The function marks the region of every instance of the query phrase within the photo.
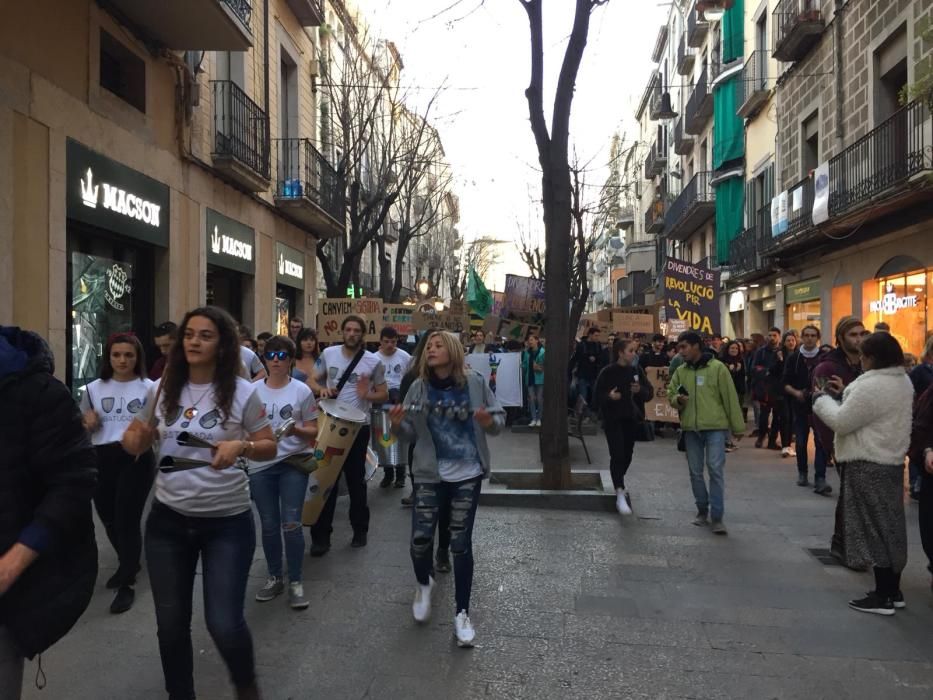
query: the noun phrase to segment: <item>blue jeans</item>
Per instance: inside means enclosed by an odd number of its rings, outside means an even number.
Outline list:
[[[309,476],[285,463],[281,462],[249,476],[251,494],[260,516],[262,543],[269,576],[282,578],[283,539],[290,582],[300,582],[302,578],[302,566],[304,551],[304,540],[301,519],[301,514]]]
[[[724,480],[725,446],[729,434],[726,430],[684,431],[686,452],[693,492],[698,512],[708,514],[714,520],[722,519],[724,512]],[[709,490],[704,479],[704,462],[709,474]]]
[[[543,402],[543,385],[530,385],[528,388],[529,412],[531,421],[539,421],[541,418],[541,410]]]
[[[237,688],[248,688],[255,683],[255,665],[252,639],[244,617],[244,600],[248,575],[255,548],[255,531],[251,511],[227,517],[195,517],[183,515],[154,500],[147,522],[145,540],[147,566],[156,613],[159,647],[166,687],[170,700],[191,700],[195,698],[191,630],[193,588],[198,560],[201,559],[204,608],[207,628],[219,651]]]
[[[578,376],[577,379],[577,389],[578,395],[583,397],[588,406],[592,406],[592,392],[595,384],[595,380]]]
[[[800,475],[806,477],[809,471],[808,460],[808,443],[811,426],[809,421],[810,415],[799,405],[795,407],[794,417],[797,467]],[[825,452],[817,439],[814,431],[815,454],[814,461],[814,477],[816,481],[825,481],[827,461]]]
[[[461,482],[417,483],[414,488],[414,506],[412,512],[412,531],[410,553],[417,580],[422,585],[427,585],[430,577],[433,573],[433,540],[441,509],[449,508],[449,541],[450,551],[453,556],[453,568],[455,581],[456,613],[462,610],[469,612],[474,563],[472,551],[472,532],[481,489],[481,477]]]

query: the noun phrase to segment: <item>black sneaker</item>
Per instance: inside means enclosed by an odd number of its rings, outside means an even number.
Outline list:
[[[309,551],[310,557],[323,557],[330,549],[330,535],[325,536],[312,537],[312,543]]]
[[[414,499],[412,494],[408,496],[404,497],[400,500],[402,507],[408,508],[413,507]]]
[[[775,442],[769,442],[767,446],[767,450],[780,451],[781,447]]]
[[[810,485],[808,479],[807,474],[799,473],[797,481],[797,485],[801,487],[806,487]]]
[[[351,543],[351,547],[356,548],[361,548],[366,546],[367,542],[367,533],[363,532],[356,532],[353,536]]]
[[[135,597],[134,589],[128,586],[120,586],[110,606],[110,612],[114,614],[119,614],[130,610],[133,605]]]
[[[435,571],[439,573],[449,573],[451,570],[451,565],[448,550],[438,550],[436,555],[435,564]]]
[[[384,469],[384,476],[379,485],[380,488],[386,488],[390,487],[393,483],[394,479],[394,469],[390,467]]]
[[[864,598],[856,600],[852,600],[848,602],[849,607],[857,611],[887,616],[895,615],[895,610],[893,601],[889,598],[883,598],[873,591],[870,591]]]
[[[405,472],[403,468],[396,468],[396,475],[394,483],[394,488],[399,489],[404,488],[406,481],[406,476]]]
[[[116,571],[107,581],[105,585],[107,589],[115,590],[123,586],[133,586],[136,582],[136,576],[142,567],[137,566],[135,572],[129,575],[119,567]]]
[[[893,607],[896,609],[903,609],[907,607],[905,599],[902,592],[899,589],[892,600]]]

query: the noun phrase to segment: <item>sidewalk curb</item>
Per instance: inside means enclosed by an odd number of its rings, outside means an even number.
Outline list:
[[[572,474],[599,474],[602,490],[554,490],[532,489],[512,489],[507,486],[490,483],[483,488],[480,498],[480,504],[486,506],[496,506],[561,510],[579,510],[603,512],[615,512],[615,495],[609,471],[594,469],[573,469]],[[541,474],[539,470],[508,470],[496,469],[492,475],[500,477],[512,474]]]

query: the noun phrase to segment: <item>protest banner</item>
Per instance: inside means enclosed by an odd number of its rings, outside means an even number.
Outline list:
[[[483,319],[483,323],[479,328],[487,333],[491,332],[492,333],[497,334],[499,330],[501,321],[502,319],[498,316],[494,316],[490,315]]]
[[[590,327],[595,327],[599,329],[603,335],[603,341],[607,340],[609,334],[613,332],[613,328],[611,322],[603,321],[599,320],[596,313],[582,314],[578,326],[578,336],[584,337]]]
[[[529,277],[507,274],[501,315],[506,316],[516,316],[520,314],[529,315],[542,315],[545,310],[545,281]]]
[[[383,303],[381,299],[375,298],[324,298],[319,301],[317,325],[320,342],[339,343],[343,341],[341,325],[345,316],[354,315],[361,317],[366,324],[364,336],[364,342],[379,342],[380,325],[383,321]]]
[[[482,375],[502,406],[507,407],[523,406],[523,397],[520,362],[522,354],[517,353],[477,353],[465,355],[466,364]]]
[[[720,319],[719,302],[720,272],[673,258],[668,258],[663,269],[663,289],[667,322],[677,319],[686,321],[691,328],[708,335],[719,332]]]
[[[507,340],[516,340],[524,342],[530,333],[537,333],[541,329],[537,325],[525,323],[508,319],[504,319],[500,321],[496,335]]]
[[[647,313],[612,312],[612,324],[613,330],[617,333],[629,335],[637,334],[650,335],[654,333],[656,325],[654,315]]]
[[[466,315],[457,315],[446,312],[432,313],[426,313],[416,309],[413,315],[413,326],[416,331],[444,330],[458,334],[470,331],[470,317]]]
[[[653,390],[651,399],[645,403],[645,416],[648,421],[679,423],[679,414],[669,403],[667,395],[670,373],[669,367],[650,367],[644,369]]]
[[[396,330],[400,336],[409,336],[414,334],[415,330],[413,320],[414,307],[397,304],[383,304],[383,321],[384,327],[390,326]]]

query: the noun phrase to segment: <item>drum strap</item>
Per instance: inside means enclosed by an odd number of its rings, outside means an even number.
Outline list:
[[[366,349],[362,346],[350,363],[346,368],[339,380],[336,389],[337,395],[341,392],[355,368],[362,358]]]

